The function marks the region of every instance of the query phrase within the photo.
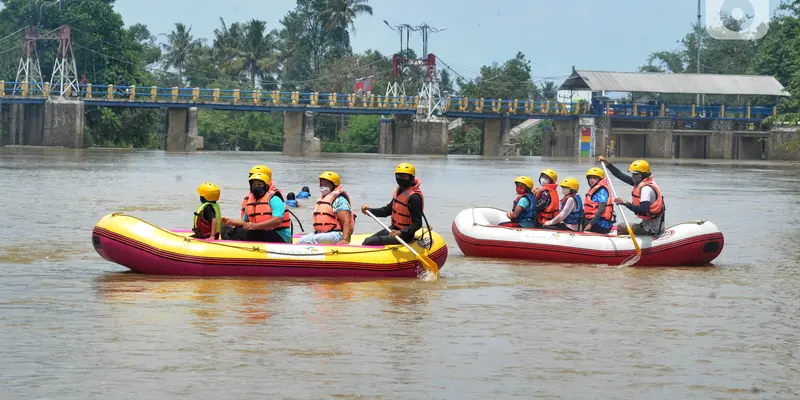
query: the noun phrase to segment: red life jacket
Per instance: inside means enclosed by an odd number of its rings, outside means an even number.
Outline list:
[[[283,198],[279,191],[275,190],[274,191],[270,190],[264,196],[257,200],[252,193],[248,196],[246,204],[244,209],[248,218],[248,222],[255,223],[260,223],[272,219],[272,209],[269,203],[273,196],[278,196],[282,201]],[[288,207],[286,207],[283,214],[283,219],[280,225],[272,229],[291,228],[291,222]]]
[[[548,206],[542,211],[537,213],[537,221],[541,224],[555,218],[558,214],[560,210],[560,204],[558,195],[557,191],[558,185],[554,183],[552,184],[543,185],[541,190],[537,194],[536,198],[538,199],[542,195],[543,191],[547,191],[550,196],[550,202]]]
[[[613,200],[610,194],[611,192],[609,188],[607,178],[604,178],[587,191],[584,203],[584,215],[586,220],[592,220],[599,209],[599,203],[592,201],[592,197],[600,188],[605,188],[608,194],[605,208],[600,218],[610,221],[614,221],[613,208]]]

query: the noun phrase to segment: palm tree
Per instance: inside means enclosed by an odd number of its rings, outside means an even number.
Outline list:
[[[220,60],[220,67],[226,73],[237,76],[244,74],[249,78],[250,88],[255,88],[256,76],[262,79],[276,72],[279,58],[276,31],[266,32],[266,22],[253,19],[240,27],[233,23],[230,29],[225,29],[223,20],[223,29],[217,37],[215,44],[225,57]]]
[[[173,67],[177,69],[180,82],[183,83],[183,72],[190,54],[198,48],[203,43],[203,39],[195,39],[191,33],[191,27],[187,27],[182,23],[175,23],[175,29],[167,35],[167,43],[162,45],[165,52],[164,59],[165,67]]]
[[[342,30],[341,44],[342,48],[346,47],[346,36],[348,26],[354,34],[355,32],[355,27],[354,23],[356,18],[360,15],[365,14],[373,15],[373,10],[371,6],[367,4],[369,0],[333,0],[329,2],[324,14],[326,22],[326,27],[329,31]]]
[[[543,98],[547,100],[552,100],[557,98],[558,93],[558,89],[553,81],[547,81],[541,84],[541,90],[540,92]]]

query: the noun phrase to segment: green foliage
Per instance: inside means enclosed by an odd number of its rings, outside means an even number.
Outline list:
[[[376,153],[378,145],[380,116],[366,115],[357,115],[349,118],[349,124],[346,129],[342,131],[337,140],[331,141],[323,142],[323,151],[328,152],[346,152],[369,153]]]
[[[205,149],[214,150],[270,151],[277,151],[282,150],[283,115],[279,113],[244,113],[232,111],[206,110],[199,110],[198,115],[198,134],[204,137]]]
[[[480,154],[481,150],[482,130],[482,122],[465,122],[465,123],[452,131],[452,140],[450,146],[450,152],[457,154]]]

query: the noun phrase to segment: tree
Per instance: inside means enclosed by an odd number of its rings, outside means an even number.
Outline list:
[[[179,81],[182,83],[184,82],[184,77],[183,73],[187,62],[192,52],[194,52],[202,45],[203,40],[194,38],[191,32],[191,27],[187,27],[182,23],[176,23],[174,30],[167,35],[167,43],[162,46],[165,52],[164,57],[164,62],[166,67],[173,67],[177,69]]]
[[[155,36],[152,35],[146,25],[138,23],[129,27],[128,30],[134,40],[140,47],[140,58],[145,65],[150,65],[160,60],[161,56],[161,48],[157,45]]]
[[[326,28],[331,32],[340,32],[341,38],[339,45],[342,50],[349,49],[348,36],[348,27],[355,34],[355,19],[360,15],[364,14],[373,15],[373,8],[367,4],[369,0],[331,0],[327,5],[324,12],[324,18],[326,22]]]
[[[541,83],[540,89],[537,93],[545,100],[553,100],[557,99],[558,88],[553,81],[546,81]]]
[[[515,57],[507,61],[502,66],[495,63],[490,66],[482,66],[480,70],[480,76],[470,81],[458,80],[458,84],[464,96],[478,98],[511,99],[525,99],[531,97],[535,91],[535,86],[531,78],[531,72],[530,61],[526,59],[524,53],[518,52]]]
[[[455,92],[454,87],[454,82],[453,82],[449,72],[447,69],[441,70],[439,80],[442,96],[447,96],[451,95]]]
[[[277,31],[266,32],[266,22],[259,20],[253,19],[241,27],[227,32],[227,36],[223,36],[218,43],[220,54],[224,54],[227,58],[220,60],[221,70],[225,73],[236,76],[243,74],[247,75],[249,79],[249,87],[255,90],[257,78],[262,81],[277,72],[279,59],[277,47]]]

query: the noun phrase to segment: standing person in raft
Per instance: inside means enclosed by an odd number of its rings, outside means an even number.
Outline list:
[[[554,218],[558,213],[560,209],[560,205],[557,190],[557,173],[552,169],[543,169],[540,175],[539,181],[542,188],[536,191],[535,196],[536,201],[535,206],[535,210],[537,215],[536,224],[536,228],[542,228],[546,222]]]
[[[424,198],[420,186],[420,181],[416,176],[415,167],[409,163],[401,163],[396,167],[395,176],[398,187],[395,191],[392,199],[386,206],[374,209],[362,204],[362,214],[369,210],[374,216],[379,218],[391,216],[391,224],[389,233],[384,229],[365,239],[363,245],[377,245],[399,244],[396,238],[398,236],[407,243],[411,243],[415,236],[416,231],[422,228],[422,221],[424,209]]]
[[[512,211],[507,213],[507,217],[511,220],[510,223],[503,223],[511,226],[518,225],[523,228],[534,228],[534,220],[536,216],[536,212],[534,208],[535,200],[533,193],[534,184],[532,178],[525,176],[520,176],[515,179],[515,183],[517,196],[512,205]]]
[[[355,216],[352,210],[349,196],[342,187],[340,177],[336,172],[326,171],[319,176],[320,192],[320,197],[316,204],[313,214],[314,233],[310,233],[298,239],[297,244],[349,244],[354,227]]]
[[[250,193],[245,199],[241,213],[241,219],[231,219],[223,216],[223,224],[233,226],[232,231],[229,236],[233,240],[264,242],[291,243],[291,224],[288,209],[280,192],[271,185],[271,180],[266,174],[258,172],[249,177]]]
[[[610,232],[615,221],[615,215],[613,209],[613,199],[611,198],[609,186],[605,173],[602,168],[593,167],[588,170],[586,174],[586,178],[590,188],[587,192],[584,202],[584,231],[605,234]]]
[[[632,202],[627,202],[618,197],[614,199],[614,204],[623,205],[641,219],[640,223],[631,225],[634,234],[648,235],[656,235],[662,232],[664,228],[665,203],[661,192],[652,176],[649,163],[644,160],[636,160],[630,164],[629,169],[631,176],[624,174],[602,156],[598,156],[598,161],[605,164],[612,175],[633,187],[632,194]],[[624,236],[629,232],[623,222],[617,228],[617,233]]]
[[[574,178],[566,178],[561,182],[560,186],[563,196],[560,202],[560,213],[552,219],[544,223],[544,227],[548,229],[575,231],[580,231],[582,222],[584,218],[583,211],[583,205],[581,199],[577,193],[579,189],[579,182]]]
[[[217,203],[220,197],[220,190],[218,186],[209,182],[200,185],[197,189],[200,199],[201,204],[198,209],[194,212],[193,233],[190,237],[201,239],[219,239],[221,233],[222,217],[219,205]]]

